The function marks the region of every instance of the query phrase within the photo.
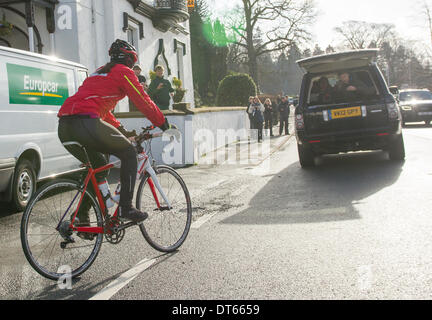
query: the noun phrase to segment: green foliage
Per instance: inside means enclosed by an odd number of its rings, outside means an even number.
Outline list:
[[[173,99],[175,103],[183,102],[182,101],[187,91],[187,90],[182,88],[182,81],[176,77],[173,77],[172,83],[173,83],[175,91],[174,94]]]
[[[6,22],[6,17],[4,13],[2,20],[0,20],[0,36],[6,36],[10,34],[13,28],[13,25],[7,21]]]
[[[172,82],[176,89],[177,88],[181,88],[182,86],[182,81],[176,77],[173,77],[173,81]]]
[[[238,74],[236,75],[232,75],[226,76],[220,83],[217,92],[216,106],[242,106],[247,104],[250,96],[256,96],[257,92],[257,87],[252,78],[247,74]]]
[[[157,73],[151,70],[149,72],[150,79],[151,81],[155,80],[157,76],[156,74]]]
[[[206,6],[206,1],[197,0],[195,8],[190,17],[190,30],[191,44],[192,66],[194,86],[196,90],[199,94],[203,104],[208,105],[214,105],[217,90],[219,83],[227,74],[227,64],[228,46],[219,46],[228,40],[224,28],[220,23],[212,22],[208,19],[209,15],[209,11]]]
[[[199,93],[197,89],[195,89],[194,92],[195,107],[198,108],[196,107],[201,107],[203,104],[203,102]]]
[[[203,34],[205,38],[212,46],[219,47],[225,47],[232,43],[236,42],[236,38],[235,34],[227,35],[225,27],[217,18],[213,23],[208,17],[207,20],[203,24],[202,29],[203,27]]]

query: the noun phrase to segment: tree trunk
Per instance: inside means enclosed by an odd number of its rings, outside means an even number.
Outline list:
[[[253,40],[253,30],[251,18],[252,16],[252,9],[250,6],[250,2],[246,0],[243,0],[246,22],[246,34],[248,57],[248,63],[249,73],[252,78],[256,84],[258,93],[259,93],[259,85],[257,59],[256,53]]]
[[[257,93],[260,93],[259,81],[258,68],[257,62],[257,58],[255,54],[254,50],[251,51],[253,52],[249,51],[249,63],[248,61],[249,73],[250,75],[254,81],[257,87]]]

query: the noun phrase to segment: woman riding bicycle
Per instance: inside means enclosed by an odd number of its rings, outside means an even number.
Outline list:
[[[138,210],[132,206],[133,192],[134,192],[137,172],[137,156],[136,151],[129,139],[135,135],[125,130],[118,120],[113,116],[112,111],[120,100],[127,96],[131,99],[135,106],[157,127],[164,131],[171,128],[166,119],[160,110],[149,97],[138,80],[132,68],[137,61],[137,53],[135,48],[127,42],[117,39],[112,45],[109,51],[111,61],[86,79],[75,95],[67,99],[58,113],[59,121],[58,135],[62,143],[69,142],[77,142],[86,148],[92,166],[96,169],[107,164],[106,154],[114,155],[121,160],[120,182],[122,186],[120,195],[119,216],[120,220],[128,220],[138,223],[142,222],[148,217],[147,213]],[[66,149],[83,163],[86,158],[80,146],[74,145],[66,145]],[[86,213],[90,208],[90,202],[82,204],[78,217],[86,221]],[[97,175],[98,183],[106,183],[107,172]]]

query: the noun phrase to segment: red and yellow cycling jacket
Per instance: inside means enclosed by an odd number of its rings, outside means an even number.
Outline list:
[[[117,128],[120,126],[120,122],[113,116],[112,111],[120,100],[128,96],[139,110],[157,127],[162,126],[165,122],[165,117],[159,109],[144,90],[134,72],[126,66],[121,64],[116,64],[108,74],[100,74],[96,73],[87,78],[83,83],[76,94],[66,100],[58,113],[59,117],[83,114],[88,115],[93,115],[100,118]]]

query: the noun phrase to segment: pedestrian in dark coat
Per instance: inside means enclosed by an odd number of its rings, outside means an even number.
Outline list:
[[[285,128],[285,135],[289,135],[289,127],[290,105],[287,96],[284,96],[281,103],[278,108],[279,108],[280,118],[280,128],[279,132],[281,136]]]
[[[164,68],[159,65],[155,67],[156,76],[154,80],[152,80],[148,89],[148,94],[151,98],[161,110],[168,110],[170,105],[170,100],[173,96],[175,91],[172,87],[170,81],[164,78]]]
[[[249,103],[247,107],[246,111],[248,115],[250,123],[250,128],[251,130],[255,129],[254,126],[253,116],[251,112],[250,114],[250,109],[254,101],[254,97],[250,96],[252,97],[249,97]]]
[[[258,142],[262,142],[263,137],[263,133],[264,113],[265,109],[258,97],[255,97],[253,103],[249,109],[249,113],[253,116],[254,127],[257,131],[258,129]]]
[[[264,112],[264,116],[265,128],[266,130],[270,130],[270,135],[271,137],[275,136],[273,134],[273,110],[272,103],[270,99],[266,99],[265,103],[264,104],[265,111]]]

